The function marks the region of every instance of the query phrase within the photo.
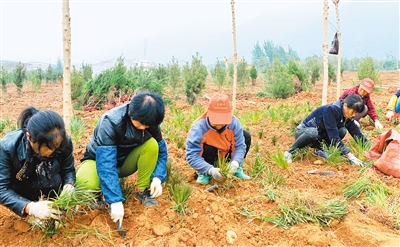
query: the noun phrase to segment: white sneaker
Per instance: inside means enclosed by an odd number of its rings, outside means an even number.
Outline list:
[[[354,123],[358,126],[356,127],[360,128],[360,125],[358,121],[354,120]]]
[[[287,151],[285,151],[284,154],[284,158],[287,162],[288,163],[292,163],[292,154]]]

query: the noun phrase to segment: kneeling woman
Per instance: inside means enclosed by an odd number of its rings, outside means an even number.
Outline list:
[[[32,106],[23,110],[19,117],[18,121],[20,128],[6,135],[0,142],[0,203],[8,208],[18,215],[24,217],[28,215],[32,215],[40,219],[59,218],[59,212],[51,208],[49,200],[39,200],[42,196],[49,197],[55,196],[54,192],[73,190],[73,185],[75,181],[75,170],[73,152],[73,146],[70,137],[66,135],[65,125],[62,118],[58,113],[49,110],[41,111]]]
[[[364,110],[364,104],[362,99],[359,95],[353,94],[347,97],[343,100],[339,100],[331,104],[324,105],[316,109],[309,115],[296,127],[295,134],[295,141],[289,149],[284,154],[285,158],[289,164],[292,162],[292,155],[296,149],[302,148],[308,146],[315,148],[314,155],[320,156],[326,159],[326,156],[322,150],[321,143],[324,142],[328,145],[336,146],[342,150],[342,154],[349,160],[351,164],[363,165],[362,161],[355,157],[345,145],[342,140],[348,131],[353,138],[362,140],[363,144],[367,143],[368,141],[361,132],[354,122],[354,116]]]

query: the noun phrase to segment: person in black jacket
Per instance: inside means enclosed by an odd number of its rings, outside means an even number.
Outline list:
[[[348,159],[351,164],[363,165],[362,161],[355,157],[345,145],[342,140],[348,131],[354,139],[361,139],[364,145],[369,142],[360,131],[354,122],[354,116],[364,110],[364,105],[363,100],[359,95],[353,94],[348,96],[343,100],[339,100],[331,104],[324,105],[316,109],[309,115],[296,127],[295,134],[295,141],[289,149],[283,154],[288,163],[292,163],[292,155],[296,149],[302,148],[308,146],[315,148],[314,155],[326,158],[325,154],[321,149],[321,143],[324,142],[328,145],[336,146],[342,150],[342,154]]]
[[[60,211],[51,208],[49,198],[53,197],[61,191],[73,190],[76,175],[75,170],[73,152],[73,145],[70,137],[66,135],[65,125],[61,116],[57,113],[50,110],[40,111],[32,106],[23,110],[18,119],[20,129],[13,131],[0,140],[0,203],[8,208],[21,217],[32,215],[40,219],[60,219]]]
[[[162,97],[158,94],[150,92],[140,92],[132,98],[130,103],[111,109],[102,115],[86,148],[82,162],[77,172],[77,185],[93,190],[101,190],[105,200],[110,206],[111,219],[121,225],[124,214],[123,197],[119,178],[126,177],[137,172],[138,176],[135,196],[141,201],[144,206],[154,206],[158,204],[155,198],[162,194],[162,183],[166,178],[166,165],[168,157],[167,147],[161,132],[160,125],[164,118],[165,107]]]

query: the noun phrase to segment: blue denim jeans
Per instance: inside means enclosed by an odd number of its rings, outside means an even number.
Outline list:
[[[318,149],[321,149],[321,142],[325,142],[326,144],[330,145],[331,143],[326,132],[322,133],[318,133],[318,129],[314,127],[306,127],[301,124],[296,127],[296,129],[294,134],[295,138],[295,141],[287,152],[292,153],[297,149],[303,148],[307,146]],[[343,127],[339,129],[339,135],[341,139],[343,139],[347,132],[346,128],[344,127]]]

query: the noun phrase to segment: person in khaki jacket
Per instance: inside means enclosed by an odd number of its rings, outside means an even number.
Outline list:
[[[391,98],[386,108],[387,112],[386,117],[387,120],[391,120],[395,114],[395,113],[400,114],[400,99],[399,101],[400,93],[400,88]]]

